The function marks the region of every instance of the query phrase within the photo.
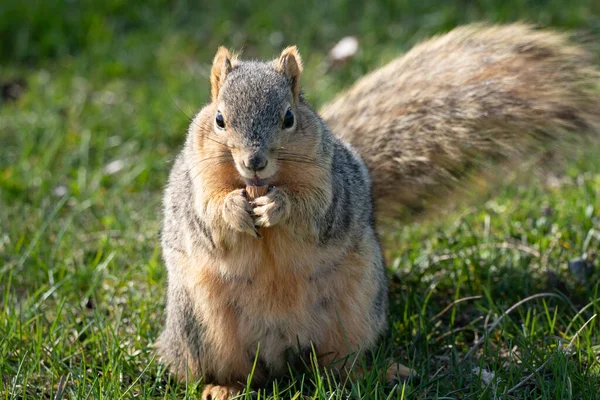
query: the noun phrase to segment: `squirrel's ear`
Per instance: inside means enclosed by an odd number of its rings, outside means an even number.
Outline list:
[[[296,100],[298,99],[300,91],[300,76],[303,70],[301,57],[296,46],[290,46],[283,50],[278,60],[276,60],[276,68],[290,79],[292,92]]]
[[[210,79],[211,85],[211,93],[212,101],[215,101],[228,73],[232,70],[231,54],[225,47],[221,46],[218,50],[213,60]]]

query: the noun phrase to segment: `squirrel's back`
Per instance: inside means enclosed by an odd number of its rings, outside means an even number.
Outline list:
[[[555,139],[573,139],[590,132],[598,133],[600,125],[600,99],[599,74],[589,53],[582,48],[570,43],[565,35],[520,24],[504,26],[469,25],[421,43],[405,55],[359,80],[345,93],[323,108],[323,118],[333,132],[356,147],[371,170],[376,200],[416,208],[427,198],[438,197],[457,184],[459,179],[486,160],[512,160],[526,153],[539,152]]]

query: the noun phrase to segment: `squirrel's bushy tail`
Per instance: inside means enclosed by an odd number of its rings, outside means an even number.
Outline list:
[[[391,205],[419,207],[423,200],[439,197],[457,185],[463,176],[488,161],[517,161],[527,155],[544,153],[545,145],[559,140],[566,142],[600,131],[600,75],[590,55],[582,48],[569,42],[565,35],[519,24],[504,26],[467,25],[420,44],[402,57],[361,79],[346,92],[323,109],[324,120],[336,135],[351,143],[363,157],[371,171],[376,199]]]

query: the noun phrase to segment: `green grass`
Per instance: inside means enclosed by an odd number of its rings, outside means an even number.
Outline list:
[[[202,391],[202,382],[175,383],[150,349],[162,326],[165,279],[158,240],[161,194],[171,164],[183,140],[189,117],[208,99],[209,62],[220,43],[243,51],[244,57],[273,58],[285,44],[298,44],[306,62],[303,85],[310,101],[318,107],[367,71],[385,63],[420,40],[466,22],[527,20],[546,26],[581,30],[597,40],[600,36],[600,3],[585,0],[561,1],[390,1],[364,4],[356,0],[321,2],[220,1],[210,5],[181,1],[153,0],[140,5],[119,0],[70,2],[6,0],[0,6],[0,83],[22,79],[27,85],[19,100],[0,102],[0,399],[76,398],[192,398]],[[514,181],[425,222],[382,224],[391,281],[390,308],[391,328],[375,366],[389,354],[414,368],[421,376],[397,388],[386,387],[379,377],[380,367],[358,382],[339,382],[323,373],[298,375],[267,390],[274,398],[329,398],[491,399],[500,398],[541,399],[600,398],[600,316],[600,275],[598,259],[582,276],[569,269],[568,260],[600,253],[600,164],[597,150],[591,149],[570,157],[561,185],[547,186],[534,179]],[[324,64],[329,47],[346,34],[358,35],[362,49],[350,65],[327,73]],[[528,301],[505,314],[516,303],[538,293],[551,293]]]

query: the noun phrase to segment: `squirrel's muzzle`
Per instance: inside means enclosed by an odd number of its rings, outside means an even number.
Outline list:
[[[244,158],[242,162],[244,167],[249,170],[256,172],[261,171],[265,169],[268,163],[268,159],[264,155],[255,153]]]
[[[260,149],[242,150],[234,155],[236,168],[241,176],[246,180],[258,179],[263,180],[271,178],[277,171],[277,163],[275,158],[270,157],[268,151]]]

